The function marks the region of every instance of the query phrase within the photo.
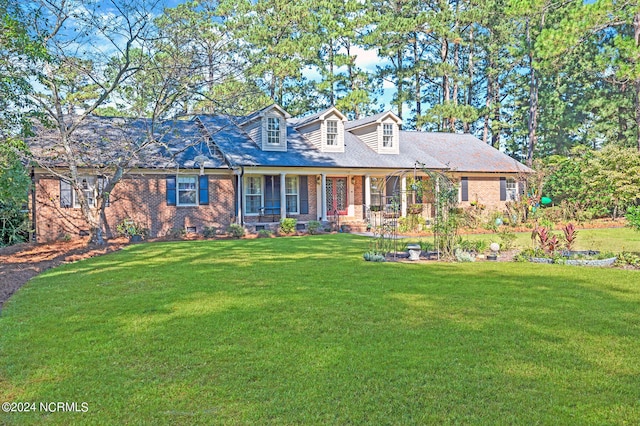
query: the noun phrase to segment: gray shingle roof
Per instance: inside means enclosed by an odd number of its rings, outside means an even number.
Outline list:
[[[436,133],[400,131],[399,154],[378,154],[357,137],[349,132],[345,132],[345,148],[343,153],[322,152],[311,144],[295,127],[301,123],[300,119],[287,119],[287,152],[263,151],[248,135],[238,123],[242,118],[202,115],[193,120],[175,120],[163,122],[154,129],[156,141],[132,157],[128,167],[151,168],[199,168],[194,159],[201,154],[208,157],[204,167],[212,169],[238,166],[340,168],[367,169],[410,169],[420,164],[429,169],[447,169],[463,172],[499,172],[508,173],[531,172],[529,168],[468,134]],[[74,134],[83,161],[87,166],[114,163],[123,152],[130,152],[146,140],[151,121],[146,119],[127,119],[90,116]],[[36,158],[48,156],[51,160],[50,165],[63,165],[63,160],[50,148],[58,145],[55,131],[41,127],[36,129],[38,136],[28,140]],[[389,112],[367,117],[367,122],[373,122]],[[350,123],[364,124],[365,119]],[[322,112],[303,119],[320,116]]]
[[[134,168],[199,168],[193,159],[201,154],[210,158],[204,163],[206,168],[221,168],[226,166],[222,160],[211,153],[206,139],[196,122],[184,120],[172,120],[157,124],[153,130],[155,141],[147,144],[148,136],[152,123],[149,119],[131,119],[108,117],[88,116],[72,135],[73,145],[82,165],[86,167],[105,166],[111,164],[121,164]],[[53,167],[65,165],[64,157],[60,155],[61,151],[57,132],[53,129],[36,126],[36,136],[27,140],[34,158],[42,164]],[[69,123],[76,118],[68,117]],[[142,150],[138,148],[146,144]]]
[[[448,166],[452,170],[463,172],[489,172],[530,173],[531,169],[514,159],[469,134],[441,133],[409,131],[400,131],[400,138],[401,147],[405,145],[414,145],[421,152],[429,154]]]
[[[216,144],[234,166],[296,167],[351,168],[398,168],[405,169],[414,167],[417,161],[424,162],[426,167],[437,169],[446,169],[445,165],[432,157],[427,153],[421,151],[410,145],[400,145],[400,154],[396,155],[388,154],[378,154],[366,145],[357,137],[347,132],[345,134],[345,152],[339,153],[321,152],[307,141],[300,133],[296,131],[290,122],[287,126],[287,152],[281,152],[263,151],[251,141],[247,134],[238,129],[228,117],[212,116],[198,116],[208,130]]]
[[[345,130],[351,129],[375,122],[380,118],[384,116],[390,112],[388,111],[380,113],[371,116],[365,117],[361,119],[350,121],[345,124]]]

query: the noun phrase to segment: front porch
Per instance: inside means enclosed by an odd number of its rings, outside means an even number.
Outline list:
[[[378,174],[353,174],[339,176],[328,173],[309,175],[282,173],[277,175],[251,173],[237,179],[238,193],[243,194],[237,201],[238,222],[251,230],[277,230],[280,221],[285,218],[295,218],[298,222],[299,230],[304,231],[308,222],[313,220],[321,222],[326,229],[360,232],[409,215],[422,218],[424,223],[429,223],[433,214],[433,205],[422,201],[432,200],[429,194],[418,188],[416,182],[420,183],[424,177],[417,177],[407,172],[384,175]]]

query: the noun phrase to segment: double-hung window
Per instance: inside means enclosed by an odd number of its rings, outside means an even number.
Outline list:
[[[97,198],[100,193],[102,193],[107,184],[108,180],[104,177],[88,176],[81,176],[79,181],[82,192],[86,199],[90,208],[97,208]],[[80,203],[79,196],[68,181],[62,180],[60,182],[60,206],[63,208],[80,208]],[[108,207],[108,198],[105,193],[106,204]]]
[[[245,192],[246,214],[259,214],[262,206],[262,176],[247,176],[245,183]]]
[[[327,120],[326,123],[326,146],[338,146],[338,122],[335,120]]]
[[[280,119],[276,117],[267,117],[267,144],[278,145],[280,144]]]
[[[374,207],[373,211],[378,209],[384,205],[384,190],[385,178],[381,177],[370,177],[370,198],[371,206],[369,207]]]
[[[285,177],[286,201],[286,212],[292,214],[298,214],[299,210],[299,195],[298,176],[292,176],[290,177]]]
[[[178,176],[177,182],[178,204],[184,206],[193,205],[197,205],[197,197],[198,193],[197,184],[197,176]]]
[[[383,123],[383,147],[386,148],[392,148],[393,146],[393,124],[391,124]]]
[[[205,205],[209,204],[209,190],[208,175],[202,175],[197,176],[193,175],[170,175],[166,177],[166,201],[168,206],[188,206]]]
[[[511,178],[507,178],[505,186],[506,186],[506,197],[507,201],[513,201],[518,199],[517,183],[515,179]]]

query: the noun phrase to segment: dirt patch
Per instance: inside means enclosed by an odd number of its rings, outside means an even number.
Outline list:
[[[117,250],[128,244],[128,240],[120,238],[109,240],[106,245],[96,245],[88,244],[88,239],[75,240],[67,242],[57,242],[45,244],[36,244],[26,243],[0,248],[0,307],[22,286],[33,277],[46,270],[65,263],[75,262],[79,260],[104,254]]]

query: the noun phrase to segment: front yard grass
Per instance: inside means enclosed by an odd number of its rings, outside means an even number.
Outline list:
[[[342,234],[317,236],[229,241],[199,241],[132,245],[116,253],[59,267],[33,279],[7,303],[0,317],[0,402],[87,402],[87,413],[0,413],[0,424],[354,424],[636,424],[640,423],[640,276],[637,271],[498,262],[413,264],[364,262],[361,255],[368,247],[368,239]]]
[[[634,252],[640,252],[640,232],[634,230],[630,228],[603,228],[599,229],[578,229],[577,239],[574,250],[595,250],[603,252],[619,253],[623,251]],[[532,248],[531,232],[517,232],[514,244],[517,248],[521,249]],[[468,234],[462,235],[462,239],[494,241],[500,243],[501,241],[498,233],[487,233],[483,234]],[[560,230],[551,231],[561,236],[563,232]]]

